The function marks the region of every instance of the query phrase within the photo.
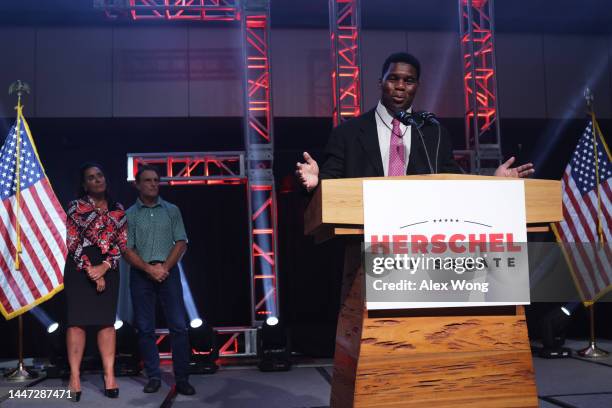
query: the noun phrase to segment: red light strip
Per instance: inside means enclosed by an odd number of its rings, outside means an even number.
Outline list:
[[[249,185],[251,224],[252,317],[254,325],[260,320],[259,316],[267,314],[277,313],[276,297],[271,298],[268,292],[276,292],[276,209],[273,176],[265,176],[265,170],[271,168],[273,147],[269,48],[269,6],[264,9],[244,10],[243,29],[246,72],[246,96],[247,116],[246,137],[249,154],[261,151],[268,151],[270,156],[253,154],[249,166],[250,171],[260,174],[260,178],[255,177],[258,181]]]
[[[233,185],[246,183],[247,179],[243,165],[244,157],[244,152],[227,152],[195,153],[182,153],[130,154],[128,159],[132,164],[132,180],[142,165],[152,165],[160,170],[162,184],[179,185],[215,185],[224,184]]]
[[[360,115],[362,101],[359,62],[359,23],[359,0],[329,0],[332,53],[334,68],[332,75],[333,112],[334,126],[346,120]]]
[[[460,14],[460,33],[463,59],[465,101],[466,149],[475,151],[476,168],[471,170],[478,173],[481,169],[480,154],[486,150],[488,156],[494,148],[501,159],[501,140],[499,132],[494,47],[493,4],[491,0],[459,0]]]
[[[267,29],[267,16],[265,15],[254,15],[246,16],[245,22],[247,73],[248,123],[250,128],[256,132],[261,138],[260,143],[271,143],[270,132],[271,123],[270,100],[270,77],[268,53],[269,49]]]
[[[237,338],[239,335],[239,333],[235,333],[220,347],[219,351],[220,355],[227,354],[233,354],[238,352],[238,343]],[[233,346],[233,351],[228,349]]]
[[[127,9],[133,20],[159,20],[163,19],[170,20],[215,21],[235,21],[240,19],[240,15],[237,0],[130,0],[129,5]],[[112,12],[112,10],[106,10],[107,14]]]

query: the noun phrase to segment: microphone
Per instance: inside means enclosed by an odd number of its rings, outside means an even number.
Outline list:
[[[419,111],[411,114],[405,111],[400,111],[395,113],[395,117],[406,126],[409,126],[413,125],[418,128],[422,127],[426,121],[427,122],[437,125],[441,125],[440,124],[434,113],[425,111]]]
[[[441,139],[441,127],[439,122],[433,113],[425,111],[416,112],[411,114],[405,111],[399,111],[394,114],[395,118],[407,126],[415,125],[414,126],[420,138],[431,174],[436,174],[438,171],[438,158]],[[434,158],[435,168],[432,164],[421,128],[426,122],[436,125],[438,132],[437,145]]]
[[[405,126],[409,126],[414,125],[415,127],[419,127],[419,124],[418,124],[414,115],[402,110],[395,113],[395,118],[402,122]]]
[[[418,116],[419,114],[423,119],[423,120],[431,123],[435,125],[439,125],[440,124],[436,117],[434,113],[425,111],[417,112]]]

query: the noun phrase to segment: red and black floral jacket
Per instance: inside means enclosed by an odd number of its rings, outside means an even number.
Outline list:
[[[81,270],[92,265],[86,254],[82,254],[83,248],[93,245],[99,247],[103,255],[106,255],[104,260],[110,264],[113,269],[117,268],[122,251],[126,249],[127,233],[127,221],[124,209],[120,203],[116,203],[114,207],[107,210],[95,207],[93,200],[88,196],[70,202],[67,213],[67,245],[69,253],[73,258],[77,266]]]

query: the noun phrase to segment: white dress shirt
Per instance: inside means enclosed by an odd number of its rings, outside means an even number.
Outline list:
[[[384,177],[388,176],[389,164],[390,144],[393,126],[392,124],[393,118],[380,100],[375,113],[379,146],[383,165]],[[400,122],[400,132],[403,136],[402,139],[404,146],[405,152],[404,175],[407,169],[411,146],[411,126],[406,126]],[[412,107],[407,110],[408,114],[412,112]]]

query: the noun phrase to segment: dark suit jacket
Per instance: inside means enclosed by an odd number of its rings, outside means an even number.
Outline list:
[[[341,124],[332,131],[325,151],[326,157],[320,169],[320,179],[337,178],[379,177],[384,176],[383,164],[379,146],[375,116],[375,109]],[[452,154],[452,143],[445,128],[441,128],[439,149],[437,149],[438,141],[438,131],[436,126],[427,123],[421,129],[423,136],[423,140],[430,158],[431,164],[435,171],[437,150],[437,173],[464,173],[453,159]],[[407,171],[408,175],[432,173],[428,164],[423,143],[417,131],[414,127],[411,131],[411,148]]]

